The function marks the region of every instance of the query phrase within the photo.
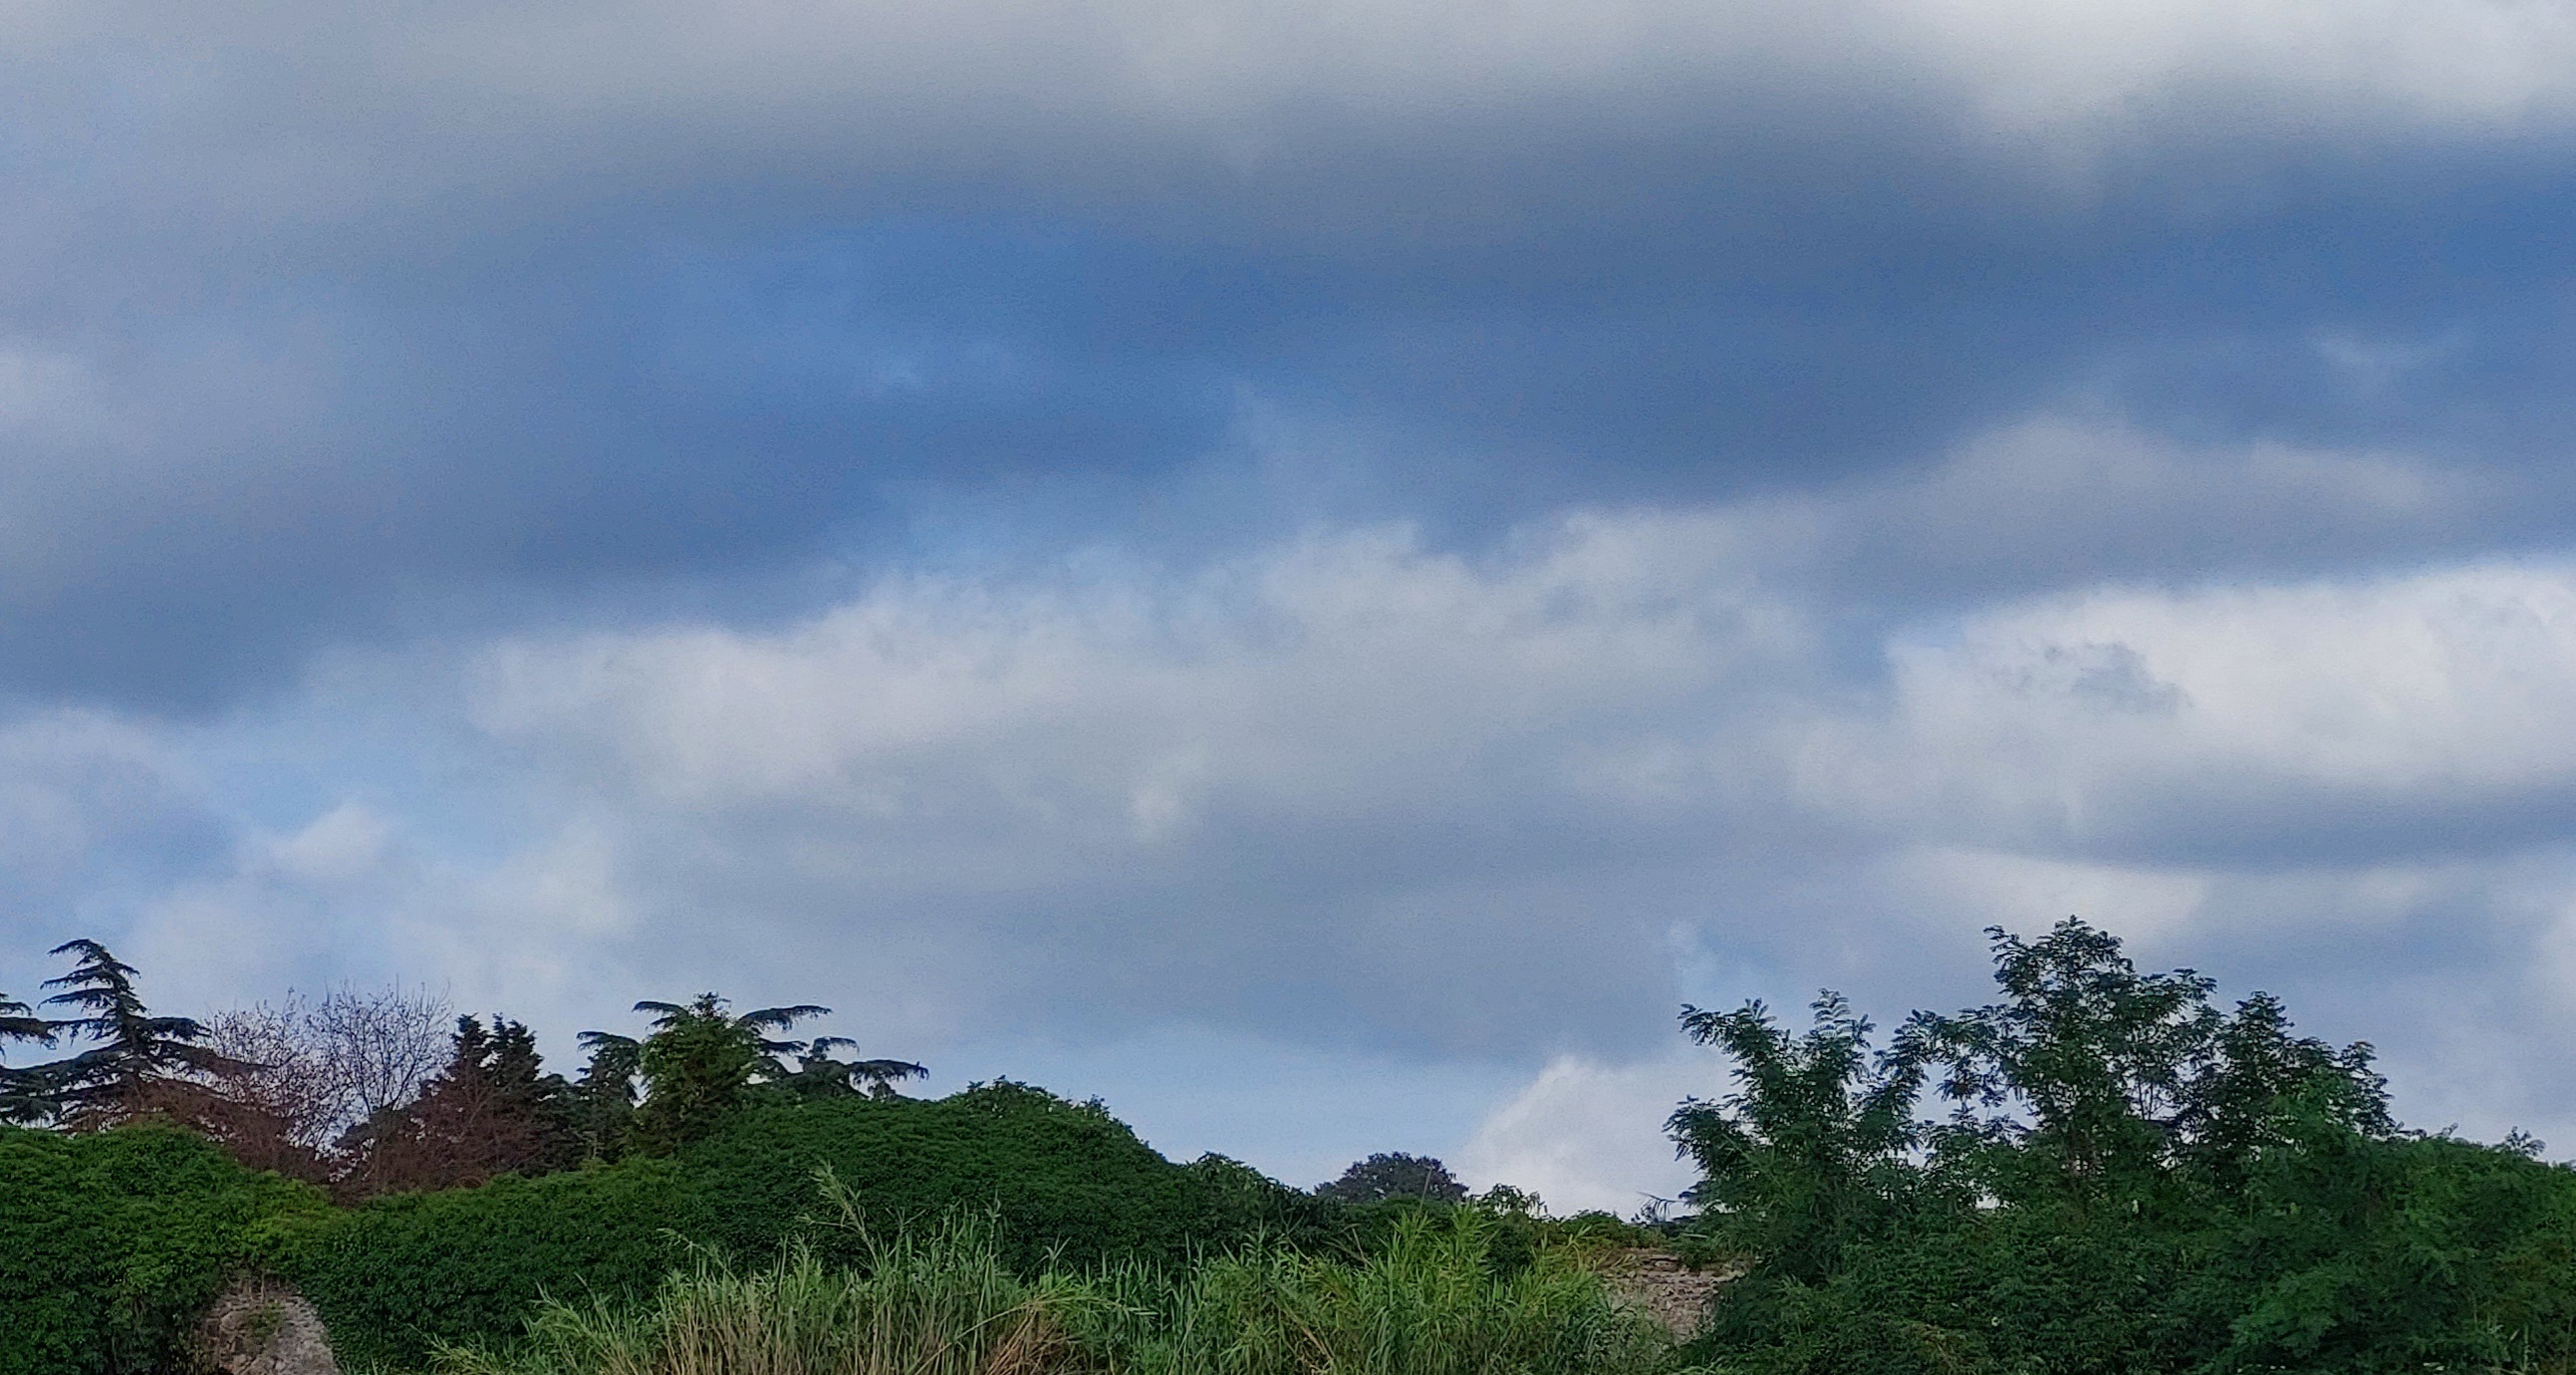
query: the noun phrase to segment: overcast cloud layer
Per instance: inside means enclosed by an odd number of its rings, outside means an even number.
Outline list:
[[[427,981],[536,1024],[557,1056],[639,996],[826,1001],[869,1049],[1104,1097],[1173,1154],[1222,1149],[1305,1183],[1372,1149],[1435,1150],[1472,1175],[1623,1210],[1684,1184],[1655,1128],[1676,1097],[1723,1086],[1672,1034],[1677,1006],[1845,989],[1884,1019],[1983,996],[1982,928],[2082,914],[2126,934],[2142,959],[2282,992],[2310,1030],[2381,1046],[2410,1121],[2576,1138],[2576,993],[2576,480],[2569,477],[2576,24],[2561,8],[2473,0],[1698,3],[554,3],[359,11],[287,1],[219,6],[19,4],[0,17],[0,988],[31,990],[56,940],[102,935],[186,1011],[347,979]]]

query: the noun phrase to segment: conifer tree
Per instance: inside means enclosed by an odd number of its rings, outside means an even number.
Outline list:
[[[574,1165],[582,1152],[570,1087],[560,1076],[544,1073],[532,1033],[521,1023],[495,1015],[489,1024],[471,1015],[457,1018],[451,1060],[413,1103],[382,1113],[354,1130],[342,1149],[354,1159],[342,1191],[355,1196],[479,1183],[505,1173],[540,1174]]]
[[[43,1079],[31,1068],[0,1066],[0,1123],[38,1122],[52,1115],[53,1104],[42,1092]],[[56,1040],[52,1024],[34,1013],[29,1005],[0,993],[0,1044],[12,1041],[32,1042],[50,1047]]]
[[[237,1063],[202,1045],[207,1030],[191,1018],[152,1015],[135,988],[136,969],[116,959],[99,941],[83,938],[64,943],[49,953],[76,955],[75,968],[43,986],[64,990],[43,1000],[43,1006],[64,1006],[81,1014],[45,1023],[55,1038],[94,1042],[90,1050],[32,1069],[37,1095],[66,1123],[83,1129],[104,1126],[168,1107],[173,1096],[185,1097],[193,1088],[187,1076],[239,1068]]]

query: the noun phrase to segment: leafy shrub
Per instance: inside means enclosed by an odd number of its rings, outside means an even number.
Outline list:
[[[251,1258],[263,1222],[321,1214],[328,1205],[311,1187],[247,1171],[200,1137],[164,1127],[134,1127],[80,1136],[0,1127],[0,1335],[0,1375],[85,1375],[164,1369],[231,1269]]]
[[[1308,1224],[1310,1209],[1290,1191],[1235,1163],[1213,1159],[1176,1167],[1096,1103],[1073,1103],[1024,1085],[1006,1082],[976,1087],[937,1101],[853,1098],[753,1110],[678,1157],[694,1184],[703,1221],[692,1235],[733,1256],[770,1256],[815,1208],[815,1171],[828,1167],[851,1193],[871,1227],[887,1229],[963,1211],[990,1210],[1000,1221],[1008,1261],[1030,1274],[1050,1260],[1073,1267],[1121,1257],[1177,1262],[1199,1248]],[[848,1234],[830,1231],[820,1239],[828,1248]]]
[[[504,1178],[481,1187],[375,1200],[280,1240],[279,1261],[317,1305],[345,1354],[359,1362],[417,1365],[440,1343],[494,1342],[514,1334],[541,1298],[619,1303],[645,1299],[693,1246],[726,1263],[764,1265],[800,1239],[828,1264],[859,1262],[856,1233],[815,1223],[817,1170],[828,1168],[844,1183],[869,1225],[886,1233],[961,1212],[995,1218],[1005,1261],[1018,1273],[1128,1259],[1176,1264],[1198,1251],[1319,1227],[1300,1196],[1238,1164],[1213,1157],[1187,1167],[1167,1161],[1096,1104],[1079,1104],[1006,1082],[931,1101],[853,1097],[752,1109],[669,1159],[636,1159],[533,1179]]]
[[[440,1341],[465,1341],[516,1330],[541,1298],[598,1294],[618,1298],[648,1293],[686,1250],[678,1239],[696,1219],[688,1181],[669,1161],[635,1160],[531,1179],[508,1175],[482,1186],[377,1199],[282,1240],[280,1263],[320,1312],[344,1363],[415,1365]]]

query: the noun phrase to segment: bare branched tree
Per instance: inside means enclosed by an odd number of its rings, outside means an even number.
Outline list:
[[[311,1006],[291,992],[281,1004],[260,1003],[219,1014],[207,1022],[207,1044],[239,1067],[211,1077],[211,1085],[224,1099],[274,1119],[289,1139],[315,1151],[327,1146],[345,1127],[344,1095],[319,1051],[309,1023]]]
[[[365,1122],[380,1112],[410,1104],[449,1063],[453,1053],[449,1032],[454,1010],[445,998],[426,989],[406,989],[399,985],[363,992],[347,987],[330,992],[304,1018],[313,1044],[341,1098],[341,1127]]]
[[[326,1150],[352,1127],[414,1101],[451,1058],[449,1003],[436,993],[396,985],[369,991],[344,986],[312,1001],[292,992],[278,1004],[262,1003],[222,1013],[208,1023],[208,1045],[239,1065],[211,1085],[227,1100],[275,1119],[295,1142],[316,1151]]]

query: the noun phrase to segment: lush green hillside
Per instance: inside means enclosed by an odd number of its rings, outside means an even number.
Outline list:
[[[1262,1234],[1315,1233],[1315,1204],[1244,1167],[1215,1159],[1182,1166],[1165,1160],[1102,1109],[1003,1083],[932,1101],[855,1097],[754,1110],[680,1153],[332,1209],[311,1188],[247,1171],[195,1136],[159,1127],[78,1135],[10,1129],[0,1134],[0,1332],[0,1375],[64,1375],[154,1368],[234,1265],[261,1263],[293,1279],[324,1313],[343,1355],[356,1364],[422,1361],[435,1342],[510,1338],[541,1296],[645,1296],[697,1245],[756,1265],[771,1262],[791,1239],[811,1233],[829,1257],[840,1234],[806,1225],[821,1202],[816,1172],[830,1167],[878,1227],[962,1212],[991,1213],[1011,1264],[1032,1272],[1051,1255],[1066,1266],[1128,1258],[1166,1262]]]
[[[251,1260],[268,1224],[323,1217],[329,1210],[318,1190],[244,1169],[199,1137],[167,1128],[141,1127],[78,1136],[0,1126],[0,1375],[63,1375],[156,1369],[233,1269]]]

